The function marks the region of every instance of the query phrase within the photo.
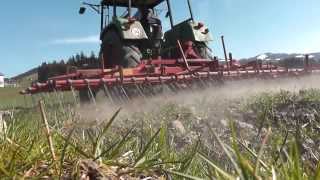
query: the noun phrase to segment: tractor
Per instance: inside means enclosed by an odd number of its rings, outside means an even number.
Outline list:
[[[75,91],[79,91],[80,102],[94,102],[97,96],[101,91],[111,102],[118,101],[125,102],[136,95],[144,97],[161,93],[164,88],[177,93],[182,90],[202,89],[229,80],[256,78],[266,79],[268,78],[293,77],[320,73],[320,67],[311,63],[307,55],[304,61],[304,67],[298,68],[286,68],[271,63],[256,60],[243,64],[233,58],[231,53],[227,53],[224,39],[221,35],[224,55],[223,59],[213,56],[208,44],[212,39],[209,29],[203,23],[195,21],[192,9],[191,0],[186,0],[190,16],[182,22],[175,24],[170,0],[103,0],[98,4],[83,3],[84,6],[80,7],[79,13],[84,14],[88,6],[100,14],[100,35],[101,45],[98,65],[93,68],[68,68],[61,74],[53,73],[53,77],[48,76],[48,68],[40,70],[40,81],[34,83],[20,94],[32,94],[61,91],[72,91],[76,100]],[[170,22],[170,29],[164,33],[163,23],[159,17],[158,8],[161,4],[168,8],[166,15]]]
[[[187,54],[187,58],[201,58],[206,59],[211,57],[207,43],[212,40],[208,29],[203,23],[197,22],[194,19],[190,0],[187,0],[190,14],[190,18],[178,24],[174,24],[170,0],[102,0],[100,5],[86,4],[92,7],[98,7],[101,15],[101,30],[100,39],[102,43],[100,53],[105,68],[112,68],[116,66],[121,66],[125,68],[131,67],[135,67],[140,63],[142,59],[155,59],[159,57],[166,59],[180,58],[181,54],[178,49],[177,44],[177,40],[181,41],[184,50],[189,50]],[[169,17],[171,29],[164,33],[163,32],[162,22],[159,17],[156,11],[156,7],[165,2],[168,9],[166,16]],[[106,24],[105,18],[110,16],[110,8],[112,8],[112,20]],[[124,13],[120,16],[118,14],[118,9],[126,9]],[[79,11],[82,15],[85,11],[85,7],[81,7]],[[108,9],[106,17],[105,14],[105,9]],[[137,13],[133,14],[134,10]]]
[[[172,59],[183,58],[176,41],[179,40],[187,58],[202,59],[211,59],[212,57],[208,44],[212,39],[209,29],[202,23],[195,21],[190,0],[186,0],[189,9],[190,17],[183,21],[177,24],[174,23],[170,0],[102,0],[99,5],[83,3],[95,10],[100,14],[101,30],[100,36],[101,44],[100,54],[101,64],[104,68],[113,68],[117,66],[124,68],[132,68],[138,66],[143,59]],[[157,13],[156,8],[166,2],[167,10],[166,17],[169,18],[171,27],[167,32],[163,32],[162,22]],[[90,97],[90,93],[83,89],[80,93],[81,101],[87,101]],[[79,10],[79,14],[84,14],[87,8],[83,6]],[[124,11],[118,16],[120,10]],[[93,91],[94,96],[97,91]],[[112,17],[110,22],[111,15]]]

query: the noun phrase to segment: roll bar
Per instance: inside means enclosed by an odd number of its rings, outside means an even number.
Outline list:
[[[94,4],[82,2],[83,7],[80,7],[79,13],[82,14],[84,14],[86,10],[86,9],[84,6],[88,6],[89,7],[99,14],[100,14],[100,30],[103,31],[104,27],[104,20],[105,12],[104,14],[105,7],[109,8],[109,4],[113,6],[113,17],[116,17],[117,15],[117,6],[118,4],[116,0],[112,0],[112,4],[110,3],[106,3],[107,0],[102,0],[100,4]],[[174,25],[173,15],[172,12],[171,4],[170,0],[165,0],[166,1],[168,10],[168,14],[170,21],[171,29],[173,29]],[[128,9],[127,9],[129,17],[133,16],[132,15],[132,7],[134,7],[133,4],[132,0],[127,0],[128,5]],[[193,11],[192,9],[191,0],[187,0],[188,7],[190,15],[190,18],[193,22],[194,20]],[[108,2],[111,2],[111,0],[108,0]],[[164,0],[162,1],[160,0],[159,2],[163,2]]]

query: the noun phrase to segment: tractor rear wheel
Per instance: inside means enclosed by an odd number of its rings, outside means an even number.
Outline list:
[[[104,34],[102,38],[101,52],[105,62],[104,63],[106,68],[111,68],[117,65],[119,65],[125,68],[135,67],[140,63],[142,56],[141,52],[135,44],[134,42],[122,39],[117,31],[113,29],[108,29]]]
[[[121,66],[124,68],[130,68],[135,67],[140,63],[142,56],[142,55],[140,51],[134,42],[125,40],[122,39],[119,34],[115,29],[111,28],[112,29],[107,30],[104,33],[102,37],[102,41],[100,53],[100,56],[104,58],[104,62],[105,68],[112,68],[116,66],[117,65]],[[82,103],[86,103],[90,102],[91,98],[92,98],[89,93],[89,89],[79,90],[80,102]],[[94,96],[99,93],[102,89],[99,89],[93,92]]]

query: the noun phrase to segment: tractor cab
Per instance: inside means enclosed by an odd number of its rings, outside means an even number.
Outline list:
[[[211,39],[208,28],[202,23],[195,22],[191,6],[190,0],[185,0],[189,8],[190,16],[187,20],[175,25],[171,7],[170,0],[102,0],[100,5],[96,5],[85,3],[84,4],[96,10],[101,16],[101,33],[100,37],[101,43],[100,57],[103,59],[103,66],[107,68],[111,68],[119,65],[123,67],[135,67],[139,64],[141,60],[158,58],[169,59],[181,58],[181,52],[177,45],[178,40],[181,42],[184,53],[187,58],[198,59],[206,59],[211,58],[207,44]],[[162,22],[155,10],[162,3],[166,3],[168,11],[166,15],[169,19],[171,27],[167,32],[163,32]],[[79,12],[82,14],[85,12],[85,8],[81,7]]]
[[[163,35],[162,30],[162,24],[160,19],[155,11],[155,7],[165,1],[163,0],[106,0],[102,0],[101,5],[104,9],[108,9],[107,16],[108,17],[112,16],[112,21],[108,20],[107,24],[104,15],[101,16],[101,39],[111,26],[112,27],[119,28],[118,32],[119,32],[122,38],[127,39],[151,39],[149,40],[161,39]],[[104,14],[106,12],[100,11]],[[114,27],[116,26],[123,26],[121,27]],[[112,11],[112,13],[109,12]]]

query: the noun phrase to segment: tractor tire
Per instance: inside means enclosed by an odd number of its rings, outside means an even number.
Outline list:
[[[108,29],[103,35],[102,39],[101,52],[105,62],[105,67],[107,68],[111,68],[117,65],[119,65],[123,67],[124,68],[130,68],[135,67],[140,63],[142,56],[142,54],[135,44],[131,41],[125,40],[122,39],[115,29]]]
[[[124,68],[131,68],[135,67],[141,62],[142,54],[135,44],[135,43],[131,41],[123,40],[115,29],[111,28],[104,32],[101,39],[102,39],[100,54],[99,56],[104,59],[104,64],[105,68],[112,68],[118,65]],[[79,91],[80,103],[84,104],[89,103],[92,101],[88,88],[83,90]],[[100,88],[92,92],[97,101],[99,102],[99,99],[103,99],[101,95],[104,89]]]

